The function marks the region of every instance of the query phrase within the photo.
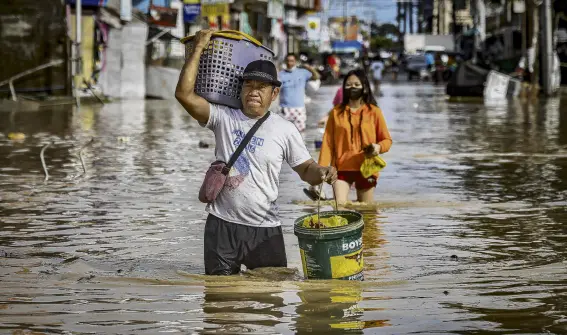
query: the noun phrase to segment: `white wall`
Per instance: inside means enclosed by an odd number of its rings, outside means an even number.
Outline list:
[[[101,83],[103,94],[110,97],[126,99],[145,99],[145,54],[146,48],[145,44],[148,32],[148,28],[145,23],[137,22],[133,22],[122,27],[122,29],[110,29],[109,34],[108,47],[106,51],[106,67],[104,71],[101,75]]]

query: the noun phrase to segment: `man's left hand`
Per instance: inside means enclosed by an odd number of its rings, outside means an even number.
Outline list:
[[[326,182],[331,185],[335,183],[338,177],[337,169],[331,166],[329,167],[322,167],[320,168],[321,178],[321,182]]]

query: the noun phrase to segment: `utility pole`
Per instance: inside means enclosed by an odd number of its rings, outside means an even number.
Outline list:
[[[486,11],[485,7],[484,0],[471,0],[471,9],[473,9],[473,26],[474,36],[473,34],[474,42],[473,63],[477,63],[477,52],[480,48],[481,43],[485,40],[486,24]]]
[[[410,34],[413,34],[414,32],[414,19],[413,21],[414,15],[414,5],[412,0],[410,0],[408,4],[409,8],[409,28]]]
[[[553,39],[552,20],[553,22],[552,13],[552,0],[543,0],[543,16],[542,21],[544,25],[543,30],[543,45],[542,52],[543,70],[542,72],[543,76],[542,80],[543,80],[544,91],[547,96],[551,96],[553,92],[552,91],[552,83],[551,83],[553,67],[553,58],[554,50]]]
[[[532,79],[532,86],[534,89],[531,93],[535,95],[540,92],[536,89],[539,87],[539,83],[540,57],[538,56],[539,52],[540,26],[539,7],[541,3],[537,2],[537,0],[532,0],[533,8],[531,13],[532,17],[533,26],[532,35],[532,43],[531,48],[533,48],[533,53],[534,57],[533,62],[534,66],[531,79]],[[529,57],[526,65],[529,70]]]
[[[80,106],[79,88],[82,83],[82,50],[81,46],[82,30],[82,0],[76,0],[76,16],[75,14],[76,21],[76,27],[75,34],[76,32],[75,41],[75,51],[74,55],[75,59],[74,84],[74,92],[77,106]]]
[[[347,5],[347,0],[343,0],[342,2],[343,6],[343,22],[344,26],[343,31],[343,41],[347,40],[346,39],[348,26],[347,12],[347,10],[346,3]]]
[[[421,34],[422,32],[423,34],[424,16],[424,5],[423,1],[419,1],[418,3],[417,16],[417,33]]]
[[[401,23],[401,5],[399,0],[397,1],[396,2],[396,10],[397,14],[396,18],[398,30],[398,32],[400,35],[402,30]]]
[[[409,24],[410,10],[410,6],[409,2],[406,1],[404,4],[404,27],[405,27],[404,29],[406,33],[409,32],[411,33],[409,29]]]
[[[451,9],[452,17],[452,31],[454,44],[456,47],[457,41],[457,25],[456,6],[456,1],[454,0],[450,2],[452,3],[452,5]]]

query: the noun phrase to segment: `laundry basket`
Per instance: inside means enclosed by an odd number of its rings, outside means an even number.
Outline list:
[[[239,31],[227,30],[213,33],[211,40],[207,47],[203,52],[200,58],[198,73],[194,92],[210,102],[227,106],[238,109],[242,108],[240,93],[242,86],[241,79],[245,68],[250,62],[262,59],[272,61],[274,54],[271,50],[265,47],[253,37]],[[180,40],[186,47],[186,58],[190,57],[194,50],[193,35]]]

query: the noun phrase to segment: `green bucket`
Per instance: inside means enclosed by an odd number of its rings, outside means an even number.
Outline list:
[[[313,215],[305,215],[295,220],[294,227],[294,232],[298,239],[303,269],[306,279],[331,279],[354,280],[363,280],[363,254],[362,233],[364,226],[362,215],[353,211],[324,211],[320,213],[320,218],[327,218],[336,215],[342,216],[348,220],[349,224],[344,226],[338,227],[318,229],[308,228],[302,227],[303,221]]]

